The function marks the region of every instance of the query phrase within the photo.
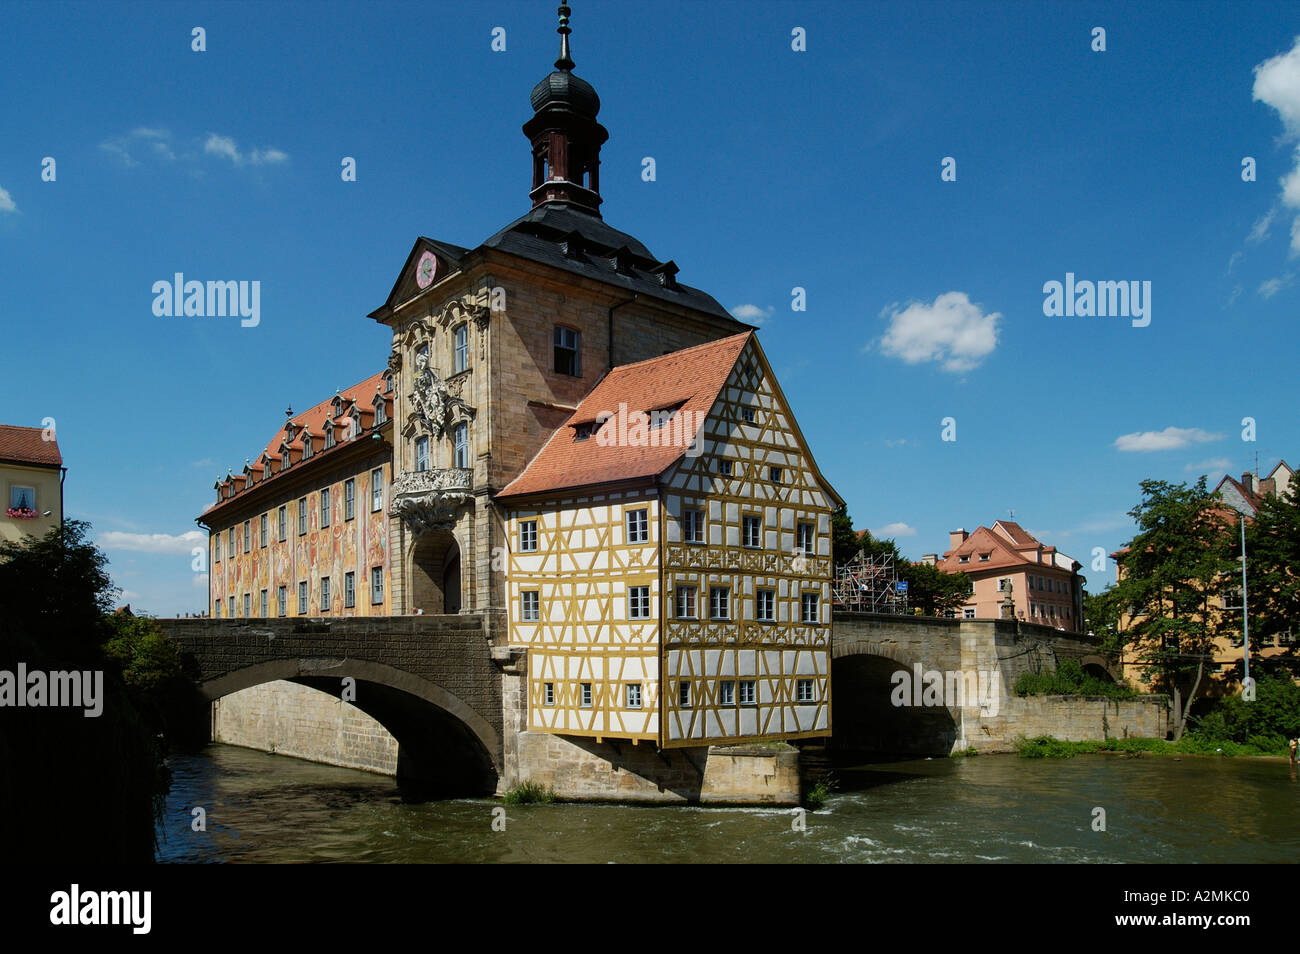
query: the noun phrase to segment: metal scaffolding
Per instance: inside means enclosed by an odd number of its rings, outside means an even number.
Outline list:
[[[866,612],[888,614],[908,614],[907,584],[900,583],[892,554],[869,558],[865,550],[861,550],[850,560],[836,569],[833,587],[834,604],[848,612]]]

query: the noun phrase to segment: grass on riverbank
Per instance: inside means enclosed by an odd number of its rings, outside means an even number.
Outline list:
[[[1076,742],[1060,740],[1050,736],[1041,736],[1032,739],[1018,738],[1015,743],[1017,754],[1023,758],[1070,758],[1080,754],[1123,753],[1131,757],[1137,757],[1145,754],[1162,755],[1220,755],[1228,757],[1241,756],[1285,756],[1289,753],[1284,740],[1279,748],[1271,739],[1259,739],[1256,743],[1242,744],[1229,741],[1204,740],[1188,735],[1177,743],[1154,738],[1131,738]]]
[[[503,799],[504,803],[512,805],[527,804],[550,804],[556,802],[558,797],[554,790],[546,786],[530,781],[525,781],[505,792]]]

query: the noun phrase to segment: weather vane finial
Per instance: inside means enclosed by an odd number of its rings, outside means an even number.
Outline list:
[[[570,55],[569,36],[571,32],[569,25],[570,8],[567,3],[561,3],[558,9],[559,17],[559,24],[557,31],[561,36],[561,46],[560,55],[555,64],[556,69],[568,71],[572,70],[575,64]]]

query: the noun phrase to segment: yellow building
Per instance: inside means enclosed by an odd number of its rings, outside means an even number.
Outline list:
[[[197,520],[209,529],[209,611],[213,617],[365,616],[390,614],[389,503],[392,478],[391,414],[392,398],[391,374],[383,371],[298,415],[291,414],[257,459],[247,463],[240,474],[231,473],[216,482],[217,500]]]
[[[528,729],[565,735],[646,741],[662,748],[824,736],[830,734],[831,511],[841,501],[821,475],[753,332],[748,332],[610,370],[517,478],[495,497],[507,514],[509,552],[507,575],[510,644],[528,649]]]
[[[42,536],[51,528],[61,525],[63,518],[63,480],[66,473],[53,429],[0,425],[0,490],[4,495],[6,510],[5,518],[0,523],[0,541],[17,542],[27,535]]]

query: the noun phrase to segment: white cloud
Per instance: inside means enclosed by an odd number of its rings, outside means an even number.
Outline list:
[[[1290,51],[1271,58],[1255,66],[1252,96],[1255,101],[1263,102],[1277,111],[1284,127],[1284,137],[1290,139],[1300,138],[1300,36],[1297,36]],[[1282,203],[1292,209],[1300,209],[1300,148],[1293,155],[1294,167],[1282,180]],[[1300,215],[1292,223],[1290,251],[1292,255],[1300,255]]]
[[[0,188],[0,212],[16,212],[17,208],[10,194],[7,190]]]
[[[1188,472],[1211,473],[1222,472],[1226,473],[1227,469],[1231,466],[1231,461],[1227,458],[1214,458],[1199,462],[1185,465],[1184,470]]]
[[[884,443],[888,447],[892,448],[906,445],[908,443],[907,439],[901,438],[897,439],[885,439]]]
[[[996,347],[998,340],[998,324],[1002,316],[996,312],[987,315],[962,292],[953,291],[939,295],[933,303],[911,302],[904,309],[892,304],[882,311],[882,316],[888,313],[889,327],[879,342],[882,352],[911,364],[940,360],[945,371],[964,372],[977,367]]]
[[[1270,299],[1280,291],[1291,283],[1294,277],[1293,272],[1286,275],[1277,277],[1264,281],[1257,290],[1258,294],[1265,299]],[[1296,222],[1300,222],[1299,218]]]
[[[1136,451],[1141,452],[1180,449],[1195,443],[1205,443],[1222,439],[1223,435],[1210,433],[1198,428],[1180,428],[1171,426],[1159,431],[1136,432],[1120,436],[1113,444],[1119,451]]]
[[[177,535],[156,533],[152,534],[132,533],[117,531],[108,531],[98,537],[98,544],[104,548],[159,553],[178,553],[189,554],[194,546],[206,547],[207,534],[197,530],[193,530]]]
[[[1278,212],[1278,208],[1275,206],[1256,221],[1246,240],[1252,244],[1257,244],[1267,238],[1272,224]],[[1234,257],[1240,256],[1240,251]]]
[[[873,528],[869,531],[874,538],[904,537],[915,536],[917,533],[916,529],[901,521],[891,523],[879,528]]]
[[[763,325],[774,312],[774,308],[770,306],[765,308],[752,304],[740,304],[730,310],[733,317],[745,322],[755,325]]]
[[[192,462],[191,466],[198,468],[210,467],[214,466],[214,461],[210,458],[204,458],[200,460]]]
[[[249,162],[253,165],[264,165],[288,161],[288,154],[276,148],[254,149],[246,156],[242,154],[233,138],[210,133],[204,144],[204,153],[229,159],[236,166]]]
[[[137,127],[127,134],[109,139],[99,144],[101,149],[115,156],[126,166],[131,167],[141,165],[136,157],[142,152],[146,152],[159,159],[171,161],[177,158],[170,145],[170,134],[165,128]]]

